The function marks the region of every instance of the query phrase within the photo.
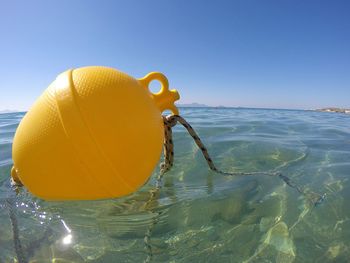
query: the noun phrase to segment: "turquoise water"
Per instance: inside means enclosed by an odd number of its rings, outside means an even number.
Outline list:
[[[144,205],[149,199],[149,191],[154,188],[157,169],[148,183],[134,195],[122,199],[87,202],[46,202],[36,198],[22,188],[17,194],[10,188],[9,175],[11,164],[11,143],[16,128],[24,113],[0,114],[0,262],[13,262],[16,255],[13,237],[14,221],[18,228],[18,237],[22,247],[18,252],[28,261],[37,262],[142,262],[147,256],[144,241],[145,231],[156,222],[151,237],[151,245],[153,253],[153,262],[349,262],[350,256],[350,135],[350,115],[305,111],[243,109],[182,108],[181,113],[196,130],[207,148],[216,165],[224,171],[266,171],[277,169],[294,181],[307,192],[326,193],[326,199],[315,207],[307,197],[274,176],[260,175],[237,177],[224,176],[211,171],[190,137],[181,126],[174,128],[175,165],[165,176],[159,198],[149,206]]]

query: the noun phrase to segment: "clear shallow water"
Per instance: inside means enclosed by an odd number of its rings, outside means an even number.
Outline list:
[[[207,147],[211,156],[218,167],[225,171],[268,171],[276,168],[310,192],[326,193],[326,200],[315,208],[305,197],[276,177],[260,175],[241,177],[228,177],[209,171],[205,161],[189,136],[181,126],[174,128],[175,164],[171,171],[165,175],[160,197],[149,206],[144,206],[150,196],[149,191],[154,188],[157,169],[146,186],[133,195],[122,199],[87,202],[46,202],[34,197],[23,189],[17,194],[10,188],[9,177],[11,165],[11,145],[15,130],[24,113],[0,114],[0,262],[13,262],[15,255],[13,232],[10,216],[15,217],[24,256],[34,262],[50,262],[54,259],[64,262],[141,262],[148,256],[144,246],[144,235],[151,223],[157,220],[152,235],[153,262],[348,262],[350,255],[350,172],[350,116],[339,114],[299,111],[242,109],[183,108],[181,113],[193,126]]]

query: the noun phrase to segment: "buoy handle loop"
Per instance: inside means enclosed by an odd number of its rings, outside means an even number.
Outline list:
[[[169,85],[168,80],[165,75],[159,72],[151,72],[144,77],[138,80],[142,86],[148,90],[151,94],[152,98],[161,112],[161,113],[166,110],[170,110],[174,115],[178,115],[179,113],[178,109],[175,105],[174,102],[180,98],[178,91],[174,89],[170,90],[169,89]],[[150,82],[154,81],[155,79],[161,83],[161,87],[160,91],[156,93],[152,93],[149,89],[149,86]]]

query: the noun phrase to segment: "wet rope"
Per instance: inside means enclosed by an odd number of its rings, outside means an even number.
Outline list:
[[[167,116],[163,116],[164,128],[164,160],[160,166],[160,172],[156,180],[156,187],[150,191],[151,195],[149,200],[146,203],[146,208],[149,208],[150,204],[154,202],[159,195],[162,185],[162,180],[163,176],[173,165],[174,157],[172,133],[172,128],[179,122],[188,132],[202,153],[210,169],[215,172],[227,176],[242,176],[263,175],[276,176],[285,182],[289,187],[293,188],[302,195],[306,197],[313,205],[315,207],[323,202],[326,198],[326,194],[320,194],[312,191],[308,191],[299,185],[287,176],[278,171],[258,172],[227,172],[219,170],[215,165],[206,148],[197,134],[190,124],[182,117],[178,115],[171,115]],[[153,256],[151,241],[151,235],[155,226],[158,222],[162,211],[155,212],[155,209],[150,209],[152,214],[155,214],[151,223],[145,234],[144,240],[145,248],[147,252],[147,257],[144,261],[144,263],[148,263],[152,260]]]
[[[52,234],[53,234],[53,230],[49,227],[46,228],[42,237],[41,237],[36,240],[32,240],[28,246],[23,246],[20,238],[18,222],[16,212],[15,202],[14,198],[7,198],[5,204],[6,209],[7,207],[9,218],[10,218],[13,236],[14,248],[18,263],[28,263],[30,258],[34,255],[36,250],[41,247],[42,243],[46,241],[46,242],[53,243],[49,239]],[[11,186],[17,196],[19,194],[20,188],[24,185],[16,180],[15,182],[11,177]]]
[[[11,223],[13,235],[14,247],[17,259],[19,263],[27,263],[28,261],[25,255],[24,250],[19,237],[19,230],[17,218],[15,212],[14,205],[14,201],[9,198],[7,199],[6,200],[6,205],[8,209],[8,212]]]
[[[263,175],[276,176],[283,180],[287,185],[296,190],[303,195],[308,199],[315,205],[320,204],[325,198],[325,194],[322,195],[318,193],[306,190],[291,179],[287,176],[278,171],[258,172],[226,172],[218,169],[215,165],[210,157],[208,152],[206,148],[197,134],[189,123],[182,117],[178,115],[170,115],[162,118],[166,120],[164,121],[165,129],[169,131],[173,127],[179,122],[187,130],[190,135],[194,140],[196,144],[201,151],[210,169],[215,172],[221,174],[228,176],[242,176]],[[172,167],[173,163],[173,148],[172,133],[168,132],[166,135],[170,136],[170,138],[165,138],[164,144],[165,165],[168,167]],[[171,152],[169,152],[165,149],[171,149]],[[166,155],[171,155],[168,159]],[[169,159],[169,164],[167,164]]]
[[[150,191],[150,199],[146,202],[145,207],[146,209],[150,209],[150,207],[154,201],[158,198],[160,191],[162,187],[162,179],[164,174],[173,166],[174,154],[173,149],[172,132],[172,128],[176,123],[174,124],[168,121],[166,116],[162,116],[164,124],[164,141],[163,145],[164,151],[164,161],[161,163],[159,175],[157,176],[155,188]],[[151,262],[153,257],[153,253],[151,243],[151,235],[155,226],[158,222],[160,216],[162,212],[160,211],[157,212],[153,209],[150,210],[153,215],[152,221],[145,234],[144,240],[145,248],[147,252],[147,256],[144,262],[146,263]]]

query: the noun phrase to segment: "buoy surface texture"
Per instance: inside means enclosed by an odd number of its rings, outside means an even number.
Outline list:
[[[101,67],[86,67],[67,71],[59,75],[56,79],[45,91],[26,114],[17,129],[13,143],[13,156],[14,166],[12,170],[12,177],[23,184],[30,192],[39,197],[48,200],[88,200],[119,197],[127,195],[135,191],[147,182],[161,155],[164,132],[161,111],[168,109],[177,115],[177,110],[173,102],[180,98],[176,90],[169,90],[166,77],[160,73],[154,72],[141,79],[136,79],[113,68]],[[159,80],[163,86],[158,94],[152,94],[147,87],[152,80]]]

